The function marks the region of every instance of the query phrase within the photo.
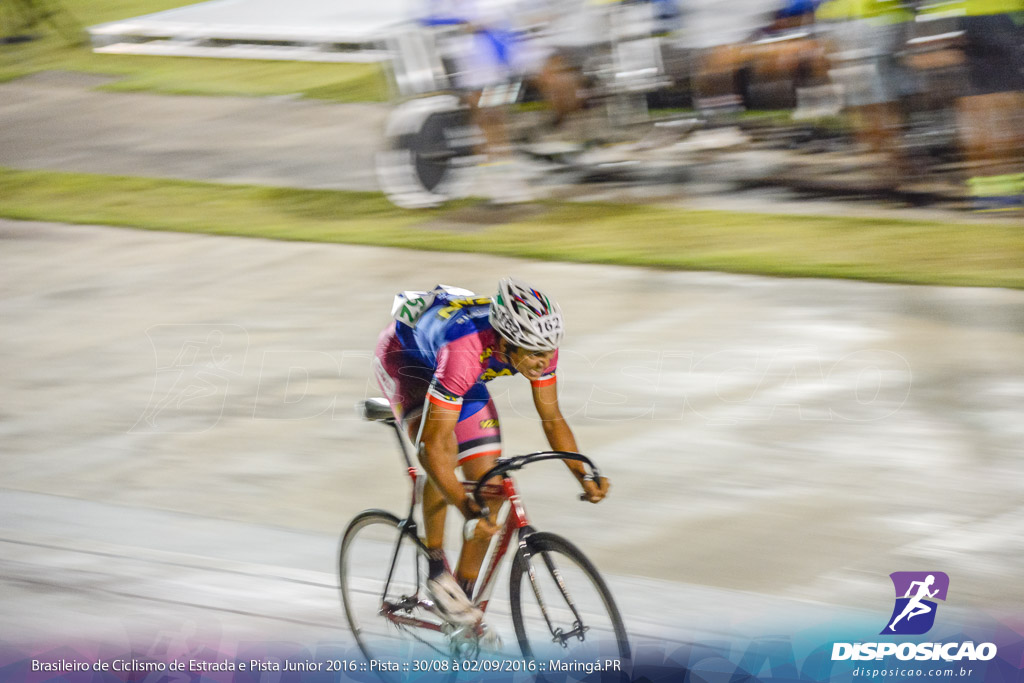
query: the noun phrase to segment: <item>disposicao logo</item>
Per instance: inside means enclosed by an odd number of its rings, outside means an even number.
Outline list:
[[[895,572],[890,575],[896,595],[893,611],[880,635],[919,635],[927,633],[934,625],[937,609],[936,600],[946,601],[950,581],[948,576],[942,572]],[[993,659],[998,652],[994,643],[981,643],[977,645],[971,641],[938,643],[934,642],[902,642],[834,643],[831,660],[880,660],[888,656],[895,656],[900,660],[984,661]]]
[[[893,572],[890,576],[896,591],[895,605],[887,625],[879,634],[920,635],[929,631],[934,624],[937,607],[935,599],[945,601],[949,586],[949,576],[942,572]]]

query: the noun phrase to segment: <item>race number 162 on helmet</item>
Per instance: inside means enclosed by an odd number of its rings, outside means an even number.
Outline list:
[[[506,278],[499,282],[498,291],[491,303],[489,313],[489,320],[493,328],[510,343],[531,351],[552,351],[557,349],[564,335],[563,320],[560,307],[543,293],[514,278]]]

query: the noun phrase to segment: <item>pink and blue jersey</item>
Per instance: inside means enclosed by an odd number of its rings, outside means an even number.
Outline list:
[[[433,370],[433,376],[428,396],[436,402],[451,406],[460,405],[464,400],[480,397],[480,390],[487,391],[483,384],[497,377],[518,374],[513,366],[499,361],[493,353],[497,343],[497,334],[491,326],[488,319],[490,300],[485,298],[467,297],[454,298],[443,294],[436,297],[431,306],[420,315],[413,327],[399,320],[396,324],[395,333],[402,347],[412,359]],[[533,383],[542,385],[554,382],[557,355],[543,377]]]
[[[460,409],[459,424],[456,430],[460,461],[500,450],[500,436],[496,411],[485,383],[497,377],[518,374],[514,366],[499,361],[495,354],[499,336],[488,321],[490,299],[472,296],[453,296],[447,292],[435,290],[433,300],[422,312],[396,315],[396,321],[381,333],[376,352],[377,378],[399,420],[405,421],[419,414],[426,400],[441,406]],[[555,382],[557,353],[542,377],[532,382],[533,386],[545,386]]]

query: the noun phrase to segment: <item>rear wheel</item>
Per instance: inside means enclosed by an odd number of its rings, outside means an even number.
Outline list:
[[[620,614],[609,589],[593,564],[570,542],[554,534],[539,532],[528,535],[526,541],[528,552],[521,550],[517,553],[510,573],[510,600],[514,628],[524,657],[540,661],[557,660],[574,660],[582,663],[615,660],[621,661],[630,659],[630,647]]]
[[[339,552],[339,583],[345,614],[358,645],[371,664],[385,662],[407,662],[410,657],[448,656],[448,638],[442,633],[443,621],[427,607],[425,586],[427,567],[426,550],[414,533],[403,526],[404,522],[392,514],[377,510],[368,510],[354,518],[343,535]]]

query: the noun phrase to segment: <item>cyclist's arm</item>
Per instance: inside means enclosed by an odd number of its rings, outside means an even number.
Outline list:
[[[454,433],[460,414],[460,406],[451,407],[428,400],[423,415],[423,424],[420,437],[419,458],[421,464],[429,477],[443,494],[446,500],[468,518],[478,512],[474,503],[467,497],[464,487],[455,473],[457,449]]]
[[[558,403],[556,382],[552,382],[541,386],[533,385],[532,389],[534,403],[541,420],[542,427],[548,442],[553,450],[573,452],[579,452],[573,432],[562,414]],[[576,476],[580,478],[586,473],[583,464],[576,461],[565,461]]]
[[[573,432],[562,414],[558,403],[556,382],[534,384],[532,388],[534,403],[540,417],[545,435],[552,449],[562,451],[578,453],[579,451]],[[604,476],[597,482],[585,480],[586,472],[584,465],[577,461],[564,461],[572,473],[580,483],[589,501],[597,502],[605,496],[608,490],[608,481]]]

